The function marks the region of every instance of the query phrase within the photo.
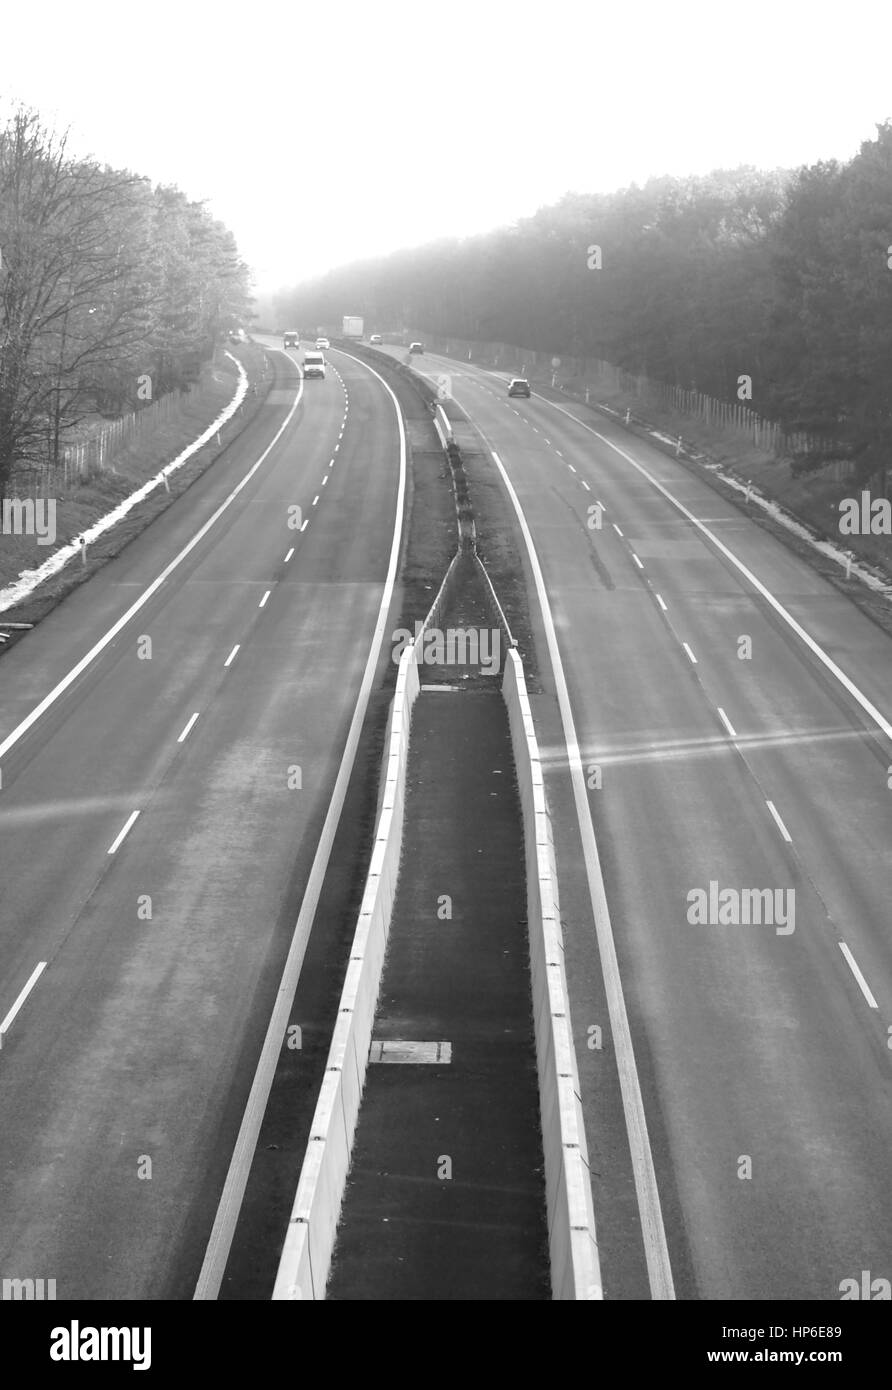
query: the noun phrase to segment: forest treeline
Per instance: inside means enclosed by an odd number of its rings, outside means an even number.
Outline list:
[[[746,378],[751,381],[751,407],[763,416],[839,444],[838,454],[852,458],[864,479],[887,463],[892,430],[892,124],[885,123],[849,162],[828,161],[793,171],[721,170],[704,177],[662,177],[607,195],[574,193],[512,226],[468,239],[442,241],[341,268],[281,295],[276,305],[282,322],[315,324],[336,321],[342,313],[364,314],[367,332],[403,329],[605,360],[630,371],[730,401],[748,400]],[[827,455],[819,451],[796,461],[800,469],[826,462]]]
[[[250,313],[249,275],[229,230],[174,186],[153,186],[148,179],[68,155],[66,139],[46,127],[37,113],[19,107],[0,128],[0,498],[6,494],[13,469],[19,464],[58,462],[66,431],[90,413],[115,415],[193,383],[223,331],[244,322]]]

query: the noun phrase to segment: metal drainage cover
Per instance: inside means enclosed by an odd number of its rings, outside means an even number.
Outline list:
[[[451,1063],[452,1052],[451,1041],[388,1041],[372,1041],[369,1058],[369,1063],[436,1064]]]

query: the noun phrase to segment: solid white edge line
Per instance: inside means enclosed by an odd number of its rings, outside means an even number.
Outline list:
[[[106,854],[111,855],[115,853],[134,824],[140,813],[139,809],[133,811],[124,826],[119,833],[108,850]]]
[[[591,902],[598,943],[621,1090],[652,1298],[667,1300],[676,1298],[653,1160],[604,883],[579,751],[578,740],[549,600],[533,539],[518,497],[498,454],[490,450],[511,498],[525,542],[540,605],[560,709]]]
[[[746,565],[701,521],[641,464],[630,454],[555,402],[545,401],[550,405],[610,447],[642,475],[728,559],[840,683],[888,739],[892,740],[892,724],[872,703],[820,645],[802,626]]]
[[[692,664],[697,664],[697,660],[691,648],[687,642],[683,642],[682,644]]]
[[[736,731],[731,723],[722,707],[717,707],[718,713],[730,736],[734,738],[738,737]]]
[[[236,644],[233,648],[224,664],[224,667],[228,667],[235,657],[240,648],[240,644]]]
[[[772,800],[766,800],[766,804],[780,831],[783,837],[788,843],[792,843],[792,838],[789,833]]]
[[[870,1008],[877,1009],[878,1004],[849,948],[845,942],[838,942],[840,948],[867,1003]]]
[[[195,548],[243,489],[262,465],[290,423],[302,397],[303,383],[302,378],[297,396],[286,418],[268,446],[228,496],[185,546],[126,611],[34,709],[0,744],[0,760],[91,663],[96,657],[143,607],[191,551]]]
[[[199,716],[199,712],[194,712],[190,718],[182,732],[178,738],[177,742],[181,744],[185,741]]]
[[[376,623],[341,762],[311,868],[267,1031],[224,1185],[193,1298],[197,1300],[214,1300],[219,1292],[271,1087],[273,1082],[309,936],[353,766],[358,742],[378,661],[395,584],[401,544],[406,490],[407,450],[406,434],[398,400],[389,385],[372,367],[349,354],[344,354],[371,373],[389,394],[396,414],[399,440],[399,475],[391,552]]]
[[[39,962],[0,1025],[0,1049],[2,1049],[3,1039],[17,1016],[37,981],[47,966],[47,961]]]

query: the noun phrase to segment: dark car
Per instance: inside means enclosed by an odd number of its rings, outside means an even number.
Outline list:
[[[515,396],[531,397],[531,388],[528,380],[521,378],[515,378],[510,381],[508,388],[508,397]]]
[[[420,342],[412,342],[409,346],[409,354],[424,354],[424,345]]]

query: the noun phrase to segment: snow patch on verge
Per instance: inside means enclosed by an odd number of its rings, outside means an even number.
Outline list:
[[[172,461],[166,465],[152,478],[97,521],[79,537],[54,551],[42,565],[35,569],[22,571],[15,583],[0,591],[0,612],[5,611],[31,594],[41,583],[59,572],[74,558],[80,554],[82,541],[89,545],[119,522],[132,508],[140,503],[205,445],[234,414],[244,400],[248,387],[248,377],[241,362],[227,351],[226,356],[235,364],[240,377],[231,400],[207,429]]]
[[[799,521],[778,503],[767,497],[757,488],[721,470],[721,465],[707,461],[704,455],[695,453],[682,441],[681,453],[707,469],[733,489],[747,496],[750,501],[761,507],[770,518],[816,550],[846,570],[847,577],[853,577],[873,591],[892,601],[892,587],[887,576],[857,559],[854,553],[832,543],[818,538],[807,525]],[[676,448],[677,439],[645,426],[648,435]],[[623,423],[626,412],[600,403],[598,407]]]
[[[816,537],[806,525],[798,521],[779,504],[768,498],[756,489],[725,473],[717,472],[716,476],[740,493],[749,494],[749,499],[757,504],[774,520],[818,551],[841,566],[872,590],[889,598],[892,594],[892,589],[887,578],[877,571],[858,561],[852,552]]]

